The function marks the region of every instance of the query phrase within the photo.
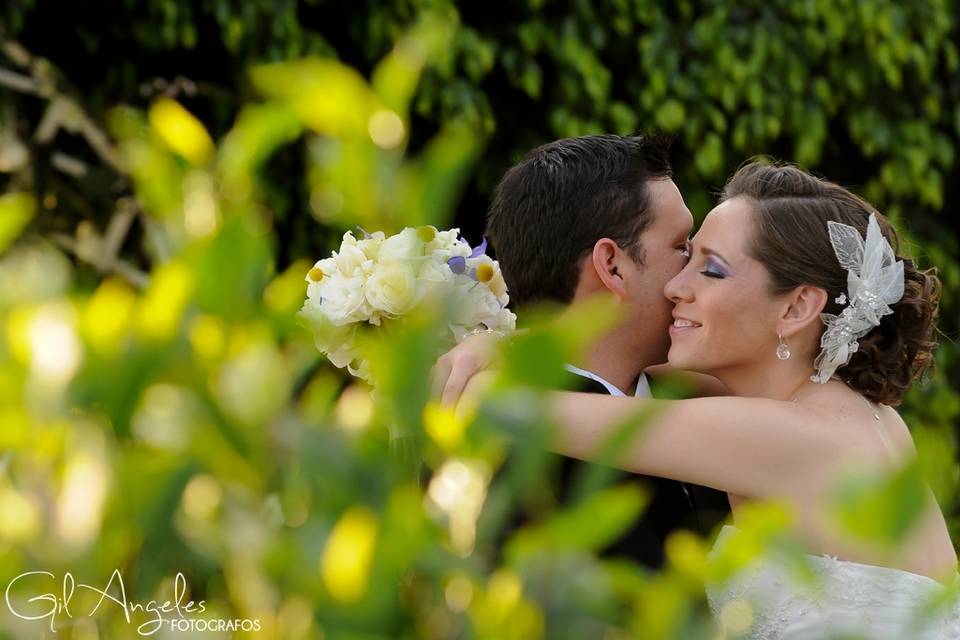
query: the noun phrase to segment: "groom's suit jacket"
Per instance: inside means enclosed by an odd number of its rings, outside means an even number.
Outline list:
[[[660,568],[664,560],[664,544],[669,534],[678,529],[686,529],[707,535],[729,515],[729,504],[726,494],[716,490],[662,478],[637,475],[605,468],[606,477],[617,483],[633,481],[639,483],[647,490],[650,500],[644,512],[623,535],[601,552],[601,557],[625,557],[652,569]],[[553,454],[544,454],[553,458],[550,462],[558,467],[555,484],[556,508],[560,509],[573,504],[576,481],[591,463]],[[570,374],[568,389],[584,392],[610,394],[607,388],[599,382],[579,375]],[[528,520],[528,514],[518,514],[507,530],[516,529]]]

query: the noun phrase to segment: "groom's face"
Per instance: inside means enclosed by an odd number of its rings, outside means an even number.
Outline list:
[[[663,294],[663,287],[683,269],[688,260],[687,245],[693,225],[693,219],[675,183],[669,179],[656,179],[647,182],[652,220],[640,237],[643,253],[643,265],[638,265],[629,282],[630,304],[630,321],[638,337],[654,362],[665,362],[670,343],[668,329],[672,321],[672,303]]]

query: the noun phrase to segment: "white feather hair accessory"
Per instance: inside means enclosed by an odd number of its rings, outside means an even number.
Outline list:
[[[839,315],[821,314],[821,319],[826,327],[821,339],[821,350],[813,363],[817,373],[811,376],[811,380],[824,385],[837,369],[847,364],[858,349],[860,339],[880,323],[880,318],[893,312],[890,306],[902,298],[904,291],[904,265],[902,260],[897,260],[893,249],[882,233],[875,215],[870,214],[865,242],[854,227],[832,221],[828,222],[829,237],[840,266],[848,271],[847,292],[836,299],[839,304],[849,303]]]

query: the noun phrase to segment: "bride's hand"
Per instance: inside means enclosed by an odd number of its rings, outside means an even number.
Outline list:
[[[497,346],[503,338],[502,334],[492,333],[481,333],[468,337],[445,354],[441,356],[431,371],[431,381],[432,397],[440,399],[442,405],[451,406],[457,402],[471,378],[490,364],[497,350]]]
[[[455,415],[461,420],[470,422],[475,415],[481,402],[493,385],[497,378],[498,372],[494,370],[488,369],[480,372],[470,378],[458,400],[455,409]]]

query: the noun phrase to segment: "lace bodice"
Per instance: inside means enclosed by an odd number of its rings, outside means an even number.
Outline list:
[[[831,638],[862,638],[866,640],[929,640],[960,639],[960,606],[955,600],[934,611],[930,606],[948,591],[944,585],[930,578],[901,570],[840,560],[831,556],[806,556],[816,578],[815,583],[804,586],[785,567],[772,563],[760,563],[745,570],[723,585],[708,585],[707,595],[712,612],[732,636],[760,640],[823,640]],[[715,556],[728,538],[739,531],[734,527],[724,526],[710,556]]]

